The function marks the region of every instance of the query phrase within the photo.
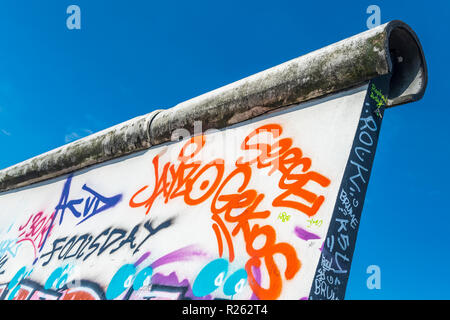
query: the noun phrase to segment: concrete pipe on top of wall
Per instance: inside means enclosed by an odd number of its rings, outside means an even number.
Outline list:
[[[314,99],[361,85],[381,75],[392,74],[387,108],[419,100],[424,94],[427,84],[427,66],[421,45],[415,32],[406,24],[400,21],[393,21],[274,67],[179,104],[167,110],[157,110],[66,145],[0,171],[0,192],[10,190],[46,180],[84,168],[158,145],[170,141],[173,131],[177,129],[185,129],[193,134],[195,121],[201,121],[203,132],[209,129],[220,129],[255,117],[273,110]]]

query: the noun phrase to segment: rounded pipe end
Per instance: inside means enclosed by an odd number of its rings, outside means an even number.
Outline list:
[[[407,103],[419,100],[423,97],[427,86],[428,79],[427,66],[422,46],[415,32],[405,23],[398,20],[389,22],[386,27],[387,37],[387,52],[389,56],[390,66],[392,76],[391,80],[387,106],[390,107]]]

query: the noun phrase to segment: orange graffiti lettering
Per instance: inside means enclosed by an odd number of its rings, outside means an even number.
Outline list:
[[[279,124],[268,124],[260,127],[250,133],[242,142],[241,149],[248,154],[237,159],[234,170],[225,176],[225,160],[218,158],[204,165],[201,161],[194,160],[206,143],[206,136],[193,137],[182,147],[177,159],[178,165],[170,162],[165,163],[160,173],[160,154],[152,158],[155,175],[155,184],[152,194],[145,199],[144,191],[148,189],[148,185],[141,188],[131,197],[129,204],[132,208],[145,207],[148,215],[156,199],[162,195],[165,203],[174,198],[182,197],[187,205],[196,206],[211,198],[212,228],[217,241],[219,255],[223,256],[226,245],[230,262],[236,258],[233,240],[241,231],[245,242],[245,248],[249,258],[245,267],[248,274],[249,284],[255,294],[261,299],[277,299],[282,291],[283,278],[290,281],[301,268],[301,263],[294,248],[289,243],[277,243],[275,229],[269,225],[261,225],[255,222],[262,221],[270,216],[271,211],[258,209],[266,195],[248,187],[252,176],[252,166],[256,164],[257,169],[270,168],[269,175],[277,171],[282,174],[277,184],[282,193],[275,194],[272,203],[273,207],[288,207],[301,212],[310,217],[316,214],[325,200],[324,195],[318,195],[305,188],[308,183],[313,182],[325,188],[329,186],[330,180],[316,171],[310,171],[312,162],[310,158],[304,157],[301,149],[293,146],[293,140],[289,138],[280,138],[283,131]],[[253,272],[253,267],[260,268],[263,262],[270,280],[268,288],[264,288],[257,282]],[[286,261],[286,267],[282,274],[273,257],[277,254],[283,256]],[[272,143],[261,143],[262,135],[271,136],[271,140],[277,139]],[[264,245],[256,250],[255,245],[256,239],[264,240]],[[208,178],[212,172],[214,178]],[[233,225],[230,231],[228,225]]]
[[[270,124],[258,128],[249,134],[244,140],[241,146],[241,150],[256,150],[260,152],[258,156],[250,161],[244,162],[242,157],[237,160],[235,164],[250,164],[257,163],[257,168],[272,167],[269,175],[278,170],[282,175],[278,185],[280,189],[286,190],[273,200],[272,205],[276,207],[288,207],[302,212],[306,214],[310,217],[316,214],[324,201],[324,196],[318,196],[303,187],[310,181],[316,182],[323,187],[328,187],[331,181],[324,176],[314,171],[305,172],[311,168],[311,159],[304,157],[301,148],[292,147],[293,142],[291,138],[284,138],[271,145],[263,143],[249,144],[250,139],[257,136],[262,133],[267,132],[272,134],[273,138],[279,138],[282,132],[282,126],[275,124]],[[290,200],[284,200],[292,195],[298,197],[313,205],[309,206],[301,202]],[[291,173],[301,165],[302,173]]]

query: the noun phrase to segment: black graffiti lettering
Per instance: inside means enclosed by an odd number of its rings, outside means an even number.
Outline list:
[[[47,256],[48,255],[50,255],[49,259],[41,265],[44,266],[46,266],[51,260],[53,257],[54,253],[62,249],[63,248],[62,244],[61,246],[57,246],[58,244],[66,241],[67,237],[63,237],[65,238],[58,239],[54,241],[53,242],[53,247],[51,251],[46,253],[41,256],[43,258]]]
[[[139,225],[136,225],[130,233],[128,237],[124,240],[123,239],[117,248],[110,251],[110,254],[112,254],[121,248],[126,244],[129,243],[129,245],[130,249],[134,249],[136,247],[136,243],[135,242],[136,238],[135,236],[140,227],[140,223]]]
[[[151,221],[144,222],[144,235],[139,238],[145,237],[137,246],[137,236],[140,234],[141,224],[137,224],[130,232],[124,229],[109,227],[96,236],[86,233],[80,236],[78,235],[73,236],[67,241],[68,237],[59,238],[53,242],[53,246],[51,250],[40,257],[44,258],[48,256],[48,260],[43,263],[44,267],[56,256],[58,260],[64,260],[72,258],[86,260],[92,255],[96,253],[98,257],[110,249],[109,254],[113,254],[124,246],[129,246],[130,250],[134,250],[133,255],[138,252],[141,246],[153,235],[170,226],[173,220],[169,219],[160,224],[155,229],[152,225]],[[6,261],[2,257],[0,269]]]
[[[151,222],[152,221],[149,221],[145,222],[144,226],[147,231],[148,231],[148,235],[146,237],[139,245],[135,250],[133,253],[133,255],[138,252],[140,248],[150,237],[163,229],[168,228],[172,225],[173,221],[173,219],[170,219],[165,221],[156,227],[156,229],[153,229]]]
[[[76,259],[77,259],[81,258],[84,254],[84,250],[90,243],[93,238],[93,236],[89,235],[88,239],[84,242],[83,243],[80,247],[79,252],[76,257]]]
[[[69,251],[70,251],[74,244],[77,237],[78,236],[74,236],[68,241],[67,241],[63,248],[61,250],[58,256],[58,259],[63,259]],[[65,253],[64,254],[64,250],[68,247],[69,245],[69,247]]]
[[[84,261],[98,249],[101,244],[102,243],[98,243],[97,240],[104,235],[106,236],[110,231],[111,229],[111,227],[110,227],[106,229],[94,239],[93,243],[89,246],[88,250],[93,249],[83,260]]]
[[[118,241],[125,237],[127,231],[122,229],[114,229],[109,235],[107,239],[99,250],[97,254],[97,256],[99,256],[106,250],[113,245]],[[110,243],[110,241],[112,237],[117,234],[120,236],[111,241]]]
[[[69,249],[64,256],[64,259],[69,259],[76,256],[79,252],[84,243],[87,239],[89,236],[89,234],[85,234],[85,235],[79,237]],[[72,251],[72,248],[76,248],[78,243],[80,242],[81,240],[82,242],[78,248],[73,254],[69,255],[70,251]]]

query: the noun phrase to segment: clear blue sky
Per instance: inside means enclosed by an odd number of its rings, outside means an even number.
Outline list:
[[[270,1],[171,1],[41,0],[2,0],[0,7],[0,169],[42,153],[73,140],[159,108],[165,108],[366,30],[366,8],[373,3],[380,7],[382,23],[396,19],[404,20],[416,31],[423,45],[429,68],[429,84],[424,100],[392,109],[386,112],[360,227],[346,299],[450,299],[449,257],[450,211],[448,206],[449,170],[449,62],[450,3],[446,1],[288,1],[284,0]],[[66,9],[71,3],[81,7],[81,30],[67,30],[66,25]],[[366,267],[377,264],[381,269],[381,290],[369,290],[366,285]]]

